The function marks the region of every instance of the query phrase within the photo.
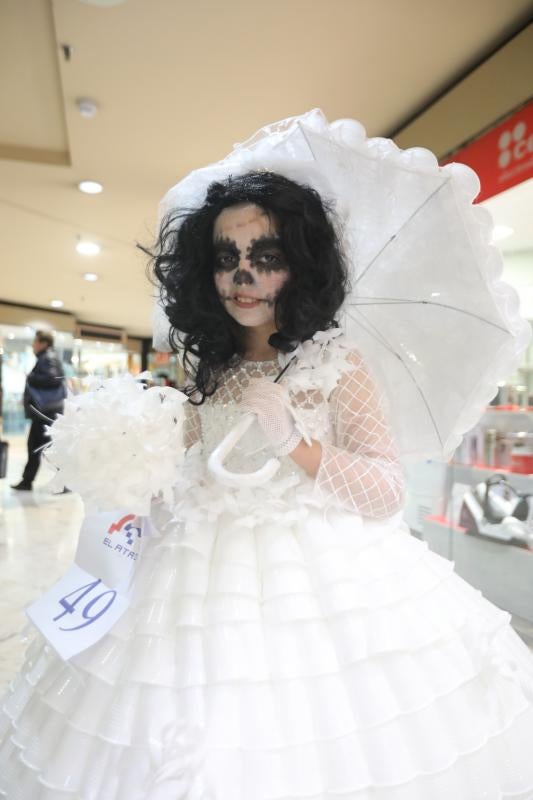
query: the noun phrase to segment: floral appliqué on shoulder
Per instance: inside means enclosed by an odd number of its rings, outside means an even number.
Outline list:
[[[291,392],[318,390],[326,400],[336,386],[342,374],[353,369],[353,365],[348,359],[349,352],[353,349],[345,339],[342,329],[334,328],[324,331],[319,331],[310,339],[299,344],[295,350],[289,353],[279,355],[279,363],[283,368],[296,356],[295,362],[288,368],[286,377],[284,381]]]

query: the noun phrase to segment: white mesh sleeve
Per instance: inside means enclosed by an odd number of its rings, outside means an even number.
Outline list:
[[[345,373],[332,393],[329,400],[330,421],[334,432],[334,444],[323,443],[321,461],[315,481],[315,491],[326,503],[357,512],[366,517],[380,519],[388,517],[402,508],[404,495],[404,477],[397,456],[393,438],[384,416],[378,391],[358,353],[352,352],[349,357],[354,369]]]
[[[202,439],[201,419],[197,406],[190,403],[191,402],[185,402],[185,414],[183,436],[184,445],[186,450]]]

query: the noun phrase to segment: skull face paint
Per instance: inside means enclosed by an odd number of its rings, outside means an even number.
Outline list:
[[[220,213],[215,222],[213,235],[215,259],[214,268],[214,280],[218,295],[227,312],[241,325],[248,327],[267,325],[274,321],[276,298],[289,277],[289,269],[285,259],[275,225],[264,210],[252,204],[228,207]]]

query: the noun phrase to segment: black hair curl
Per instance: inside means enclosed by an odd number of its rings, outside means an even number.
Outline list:
[[[174,350],[183,349],[183,364],[192,384],[186,392],[200,399],[193,401],[201,403],[216,390],[218,376],[234,357],[243,354],[242,329],[224,308],[215,289],[213,231],[215,220],[224,208],[247,202],[262,207],[276,223],[283,252],[289,267],[289,277],[276,299],[275,316],[277,331],[269,339],[270,345],[282,352],[291,352],[298,343],[310,338],[318,331],[337,326],[335,316],[344,301],[347,285],[347,276],[344,259],[334,226],[328,216],[332,209],[327,208],[316,191],[273,172],[259,171],[228,178],[209,187],[204,205],[198,209],[173,211],[163,220],[154,249],[150,253],[153,277],[160,288],[162,304],[171,326],[169,343]]]

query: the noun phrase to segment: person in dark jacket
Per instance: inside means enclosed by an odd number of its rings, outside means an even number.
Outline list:
[[[45,431],[47,422],[33,410],[37,409],[44,416],[52,419],[63,410],[63,403],[66,393],[64,382],[64,375],[61,363],[53,348],[54,342],[52,334],[46,331],[37,331],[32,346],[37,359],[36,364],[26,378],[26,384],[24,394],[24,405],[26,417],[32,420],[28,438],[28,460],[24,470],[22,480],[11,488],[20,491],[30,491],[40,465],[41,455],[41,447],[50,440]]]

